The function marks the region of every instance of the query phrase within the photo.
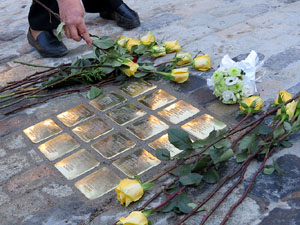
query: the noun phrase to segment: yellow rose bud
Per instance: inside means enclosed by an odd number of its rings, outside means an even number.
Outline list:
[[[256,96],[250,96],[252,97],[245,98],[242,100],[242,104],[243,103],[250,107],[255,100],[255,102],[256,104],[254,110],[258,110],[264,106],[263,101],[261,98],[262,97]],[[240,104],[240,109],[241,111],[245,111],[246,109],[241,105]]]
[[[122,180],[121,181],[115,190],[117,194],[117,198],[120,202],[121,204],[125,204],[126,207],[132,202],[138,201],[143,195],[144,194],[144,190],[141,184],[138,180],[133,180],[126,178]]]
[[[130,213],[128,217],[121,217],[119,222],[116,224],[127,225],[148,225],[148,220],[147,218],[142,212],[138,211],[134,211]]]
[[[117,40],[117,44],[123,47],[125,47],[127,43],[131,38],[130,37],[122,36]]]
[[[122,69],[123,72],[129,77],[133,76],[136,72],[139,67],[139,65],[130,60],[129,62],[122,63],[125,65],[129,66],[129,68]]]
[[[126,45],[127,49],[130,51],[132,47],[136,45],[140,45],[140,41],[136,39],[132,39],[128,40],[128,41]]]
[[[149,45],[154,42],[155,42],[155,37],[152,33],[151,31],[148,31],[147,35],[142,37],[141,39],[141,43],[145,45]]]
[[[189,73],[188,68],[181,68],[177,69],[174,69],[171,71],[171,75],[174,77],[173,81],[179,83],[183,83],[188,80],[189,76]]]
[[[289,119],[292,119],[295,113],[297,106],[298,102],[297,101],[293,101],[289,103],[286,105],[286,113],[289,117]]]
[[[181,50],[181,46],[178,44],[177,40],[173,41],[169,41],[165,42],[166,51],[167,53],[171,53],[176,51],[176,52],[180,50]]]
[[[210,56],[209,56],[206,54],[199,56],[194,59],[193,67],[198,70],[202,71],[206,71],[210,69],[211,67]]]
[[[286,91],[284,90],[283,90],[279,92],[278,95],[279,96],[280,95],[283,102],[286,102],[292,98],[292,95]],[[278,96],[277,99],[275,99],[275,104],[276,104],[280,103],[278,101]]]
[[[193,61],[192,57],[190,53],[177,53],[175,57],[176,61],[177,61],[177,65],[183,65],[189,63]]]
[[[151,50],[152,54],[152,57],[158,57],[165,56],[166,54],[166,48],[161,46],[161,47],[156,45],[154,46],[153,46]]]

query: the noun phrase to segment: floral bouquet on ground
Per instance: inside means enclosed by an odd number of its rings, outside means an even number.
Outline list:
[[[256,82],[255,74],[260,67],[262,66],[263,62],[259,63],[259,59],[255,51],[251,51],[251,52],[246,59],[238,62],[233,61],[228,55],[224,56],[221,62],[220,68],[214,72],[211,78],[207,80],[207,85],[214,88],[214,95],[220,99],[224,104],[234,104],[240,102],[244,98],[254,95],[257,91],[255,82]]]

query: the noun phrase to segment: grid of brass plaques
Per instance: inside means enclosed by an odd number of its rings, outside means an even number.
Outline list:
[[[132,97],[135,97],[143,94],[147,92],[156,88],[156,85],[155,85],[143,80],[137,80],[139,81],[135,81],[121,87],[120,90],[124,92],[126,94]]]
[[[131,98],[140,97],[135,100],[151,110],[156,110],[163,107],[158,114],[167,120],[167,124],[155,116],[156,112],[143,118],[147,113],[135,104],[131,103],[123,105],[128,99],[119,94],[112,92],[102,95],[88,103],[96,109],[92,111],[88,106],[79,105],[56,116],[65,126],[70,127],[75,135],[64,133],[57,136],[63,130],[52,119],[48,119],[32,126],[24,130],[24,132],[32,142],[37,143],[41,142],[53,136],[56,136],[51,139],[39,144],[38,148],[50,161],[59,160],[53,164],[63,175],[66,179],[71,180],[80,177],[75,183],[76,188],[89,199],[95,199],[100,197],[114,189],[120,181],[120,177],[107,167],[99,168],[101,160],[97,161],[95,157],[107,160],[123,174],[131,178],[135,175],[139,175],[158,165],[160,161],[148,151],[140,147],[133,149],[136,145],[135,136],[141,140],[147,140],[156,135],[160,136],[149,142],[144,143],[154,149],[163,148],[169,150],[172,158],[182,151],[171,144],[168,139],[168,134],[164,133],[170,124],[177,124],[197,114],[199,110],[188,103],[182,101],[174,102],[177,98],[161,89],[155,90],[149,94],[144,94],[156,88],[156,86],[146,81],[139,80],[133,82],[119,89]],[[226,125],[209,115],[205,114],[185,123],[182,128],[196,137],[202,139],[208,136],[213,129],[223,129]],[[109,134],[114,128],[96,115],[105,111],[108,120],[112,120],[119,132]],[[80,148],[80,144],[79,139],[85,142],[93,142],[85,149]],[[130,122],[134,122],[126,127],[126,131],[123,126]],[[83,175],[92,170],[96,170],[88,175]],[[130,151],[130,154],[123,154]]]
[[[38,147],[41,152],[50,160],[52,161],[57,159],[69,152],[73,151],[74,150],[80,146],[80,144],[68,134],[66,133],[64,133],[42,144]]]
[[[143,110],[134,105],[135,104],[129,103],[131,104],[126,104],[126,105],[113,110],[111,112],[107,113],[107,116],[113,120],[113,121],[122,126],[136,119],[145,115],[146,115],[146,112]]]
[[[91,174],[76,182],[75,185],[88,199],[92,200],[100,197],[112,190],[119,184],[120,180],[120,178],[113,172],[108,168],[104,167]]]
[[[94,149],[104,157],[108,159],[114,157],[119,154],[132,148],[136,145],[135,142],[123,134],[121,133],[116,133],[96,142],[91,145]]]
[[[28,128],[23,130],[23,131],[33,143],[38,143],[44,140],[61,132],[62,132],[62,128],[60,128],[52,119],[48,119],[44,121],[43,121],[32,126]]]
[[[60,161],[55,164],[55,167],[69,180],[71,180],[85,173],[98,166],[99,162],[93,157],[93,155],[86,150],[82,149],[78,151]]]
[[[126,101],[126,99],[122,96],[118,94],[114,93],[107,93],[109,94],[101,95],[95,99],[90,101],[89,104],[90,104],[94,107],[100,111],[105,111],[111,109],[111,108],[120,104]]]
[[[183,151],[177,148],[169,142],[168,135],[169,134],[166,134],[162,136],[154,141],[150,143],[149,142],[149,146],[155,150],[158,149],[166,149],[170,152],[170,156],[173,157],[182,152]]]
[[[127,128],[129,131],[142,140],[146,140],[157,134],[158,134],[165,130],[169,128],[169,127],[167,124],[160,120],[156,117],[152,115],[150,115],[150,116],[146,118],[139,121],[135,122]]]
[[[199,109],[186,102],[181,100],[181,101],[176,102],[162,110],[163,111],[158,112],[158,114],[174,124],[177,124],[193,116],[199,112]]]
[[[214,130],[221,130],[225,128],[226,126],[226,124],[216,119],[210,115],[206,114],[204,114],[185,124],[181,126],[181,127],[189,133],[196,137],[200,139],[204,139],[208,137],[211,131],[212,132]]]
[[[95,118],[83,124],[78,126],[71,130],[79,137],[79,138],[86,142],[90,142],[90,141],[107,133],[112,130],[114,129],[103,120],[99,118]]]
[[[113,165],[129,177],[133,178],[135,175],[139,175],[147,171],[153,167],[158,165],[161,161],[144,149],[139,149],[127,156],[123,157],[120,158],[113,162]]]
[[[70,127],[74,126],[88,119],[94,115],[94,113],[88,109],[88,108],[83,105],[79,105],[58,115],[57,114],[57,118],[67,126]]]
[[[138,99],[139,103],[140,102],[149,108],[153,110],[155,110],[164,106],[175,101],[176,99],[177,98],[172,95],[161,89],[159,89],[155,91]]]

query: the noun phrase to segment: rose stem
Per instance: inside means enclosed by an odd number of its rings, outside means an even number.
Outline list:
[[[164,207],[166,205],[174,198],[178,195],[182,193],[183,191],[187,186],[184,186],[182,187],[177,191],[169,196],[166,200],[154,208],[153,211],[156,211],[160,208]]]

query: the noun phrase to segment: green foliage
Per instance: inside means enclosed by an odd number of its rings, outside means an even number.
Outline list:
[[[62,30],[65,25],[64,21],[63,23],[62,21],[58,26],[56,30],[57,34],[57,37],[60,42],[62,39]]]
[[[202,180],[203,176],[199,174],[195,173],[189,173],[189,174],[182,176],[181,176],[179,180],[182,185],[199,185]]]
[[[101,39],[93,40],[93,44],[99,48],[102,49],[106,50],[114,46],[115,42],[110,38],[106,36],[102,36],[104,37],[99,38]]]
[[[166,213],[172,211],[172,210],[178,213],[182,213],[186,214],[190,212],[193,208],[191,205],[192,202],[191,201],[188,195],[184,192],[179,195],[178,195],[173,199],[172,199],[168,205],[161,209],[159,210],[162,212]]]
[[[89,91],[88,90],[87,96],[89,99],[93,99],[99,96],[102,92],[99,88],[92,86]]]
[[[175,146],[177,148],[181,150],[187,150],[192,148],[192,142],[190,138],[189,137],[188,133],[183,130],[179,129],[172,128],[168,130],[168,132],[169,142]]]
[[[276,128],[273,133],[273,138],[276,139],[280,136],[284,134],[285,132],[284,128],[282,127],[284,126],[280,126]]]
[[[209,169],[208,171],[204,173],[203,178],[203,179],[206,183],[213,184],[218,182],[219,181],[219,177],[218,172],[214,169]]]
[[[156,157],[161,160],[164,161],[169,161],[171,159],[170,152],[166,149],[157,149],[155,153],[156,153]]]
[[[225,149],[227,150],[221,149],[213,149],[210,151],[210,155],[214,163],[215,164],[229,160],[230,158],[234,156],[234,153],[232,149]]]

